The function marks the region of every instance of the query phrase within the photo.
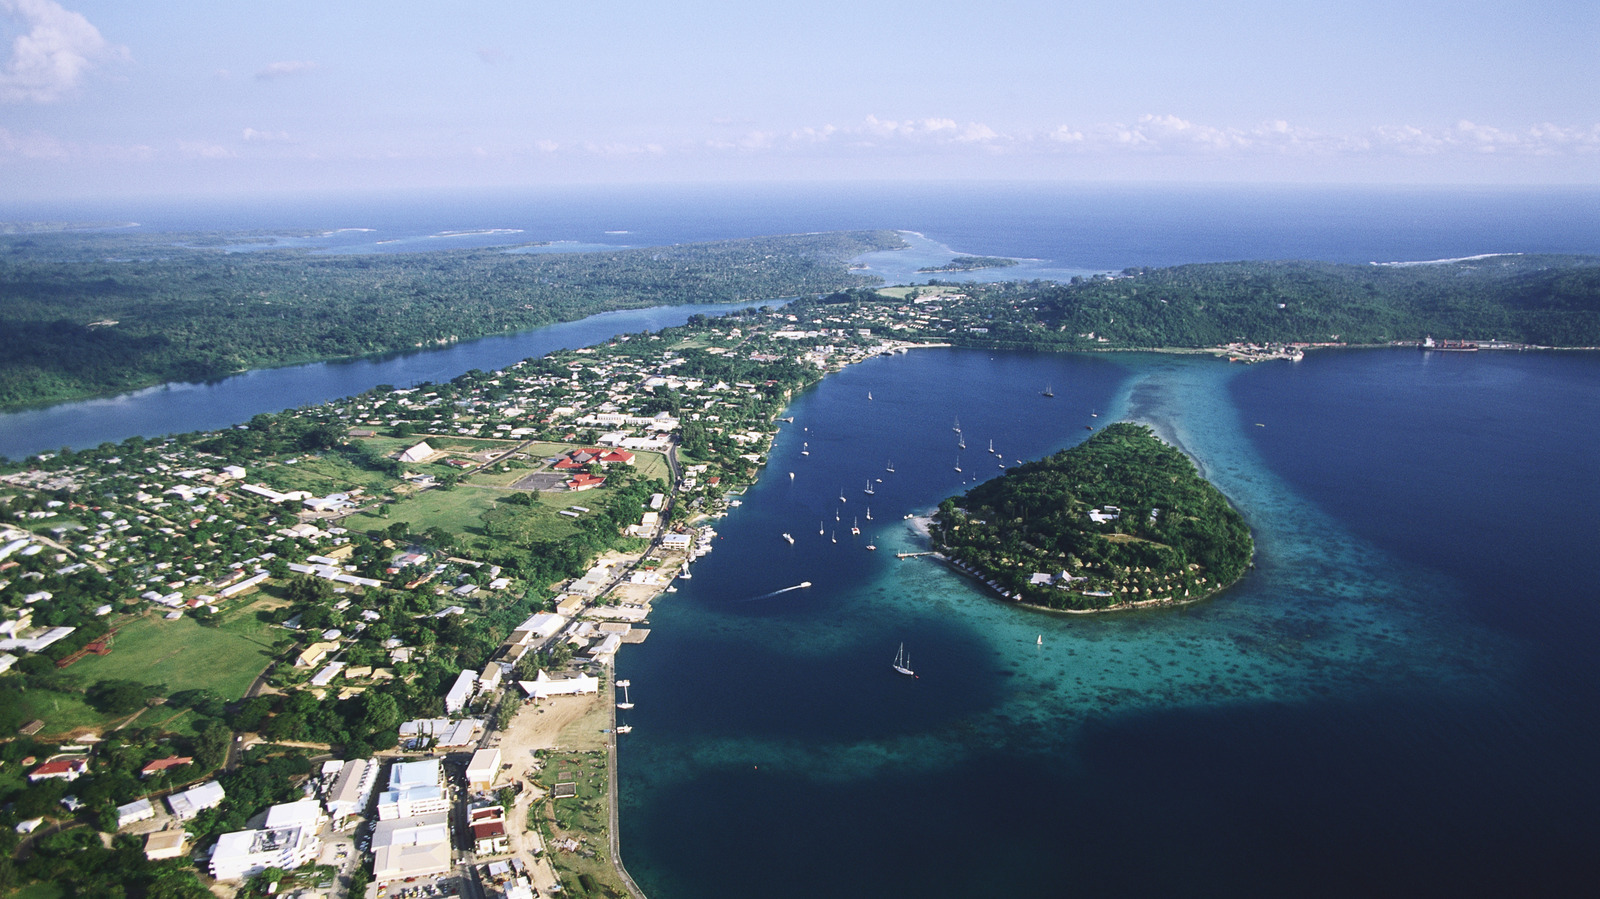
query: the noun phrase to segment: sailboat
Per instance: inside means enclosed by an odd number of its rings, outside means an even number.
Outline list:
[[[803,446],[802,450],[801,455],[805,456],[809,456],[808,443],[803,441]]]
[[[875,551],[877,547],[870,537],[868,542],[865,548],[870,551]]]
[[[825,530],[823,524],[823,522],[819,519],[819,535],[825,535]]]
[[[1042,634],[1037,636],[1036,645],[1038,646],[1042,646]]]
[[[624,701],[617,704],[617,708],[626,710],[634,707],[629,698],[628,692],[628,688],[631,684],[631,681],[623,679],[616,682],[616,685],[622,687],[624,691]]]
[[[954,421],[953,430],[959,434],[961,432],[961,428],[958,416]]]
[[[995,452],[993,445],[992,437],[989,443],[988,450],[991,454]]]
[[[866,514],[865,516],[868,521],[872,520],[872,517],[870,507],[866,508]]]
[[[854,519],[852,524],[851,531],[852,535],[860,535],[859,519]]]
[[[792,546],[795,542],[795,541],[792,535],[786,532],[782,534],[782,538]]]
[[[1047,386],[1044,391],[1042,391],[1041,395],[1048,398],[1053,398],[1055,394],[1054,395],[1052,386],[1047,384]]]
[[[840,502],[843,503],[847,502],[843,489],[841,487],[841,491],[839,499]]]
[[[867,393],[867,397],[868,401],[872,401],[873,397],[871,392],[870,389]]]
[[[864,492],[868,495],[874,495],[875,493],[871,480],[867,480]]]
[[[831,542],[836,544],[837,542],[836,533],[831,535],[830,536]]]
[[[892,459],[888,461],[886,467],[886,471],[892,473],[896,470],[893,465]]]
[[[960,461],[958,456],[955,463],[954,470],[957,472],[961,472],[962,470],[959,463]]]
[[[963,450],[967,448],[963,435],[958,438],[958,448],[963,449]]]
[[[909,656],[905,653],[904,644],[901,643],[893,665],[894,670],[902,674],[910,676],[915,676],[915,672],[910,666],[910,661]]]

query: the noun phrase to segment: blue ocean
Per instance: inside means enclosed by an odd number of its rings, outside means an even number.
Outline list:
[[[654,608],[651,638],[618,656],[634,704],[620,748],[622,860],[651,898],[742,896],[1562,895],[1593,890],[1592,844],[1600,833],[1600,608],[1600,354],[1582,352],[1435,354],[1403,349],[1314,351],[1302,362],[1241,367],[1206,358],[1134,354],[1050,355],[933,348],[853,366],[795,399],[762,479],[721,522],[715,551]],[[317,252],[399,252],[442,245],[628,246],[836,228],[885,227],[914,232],[910,259],[971,252],[1026,258],[1026,277],[1227,259],[1428,260],[1498,252],[1600,252],[1600,191],[850,185],[579,190],[501,197],[372,198],[154,209],[83,209],[82,217],[139,221],[142,227],[308,229],[297,241]],[[1257,565],[1236,588],[1195,607],[1109,616],[1062,616],[1016,608],[926,557],[897,558],[924,545],[907,519],[1012,464],[1076,444],[1102,423],[1141,420],[1184,449],[1245,515],[1257,537]],[[254,415],[222,384],[191,390],[196,415]],[[907,263],[875,256],[865,262],[893,281]],[[33,446],[61,446],[47,421],[26,436]],[[889,667],[903,643],[918,677],[904,678]]]

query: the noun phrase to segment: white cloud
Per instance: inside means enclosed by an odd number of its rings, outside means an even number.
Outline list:
[[[180,141],[178,147],[180,154],[185,157],[205,159],[223,159],[235,157],[234,152],[225,147],[219,145],[199,142]]]
[[[287,132],[282,131],[268,132],[246,127],[241,134],[246,142],[258,142],[279,143],[288,142],[290,138]]]
[[[301,60],[272,62],[256,72],[255,77],[259,80],[274,80],[280,78],[302,74],[315,70],[318,66],[317,62]]]
[[[23,24],[27,31],[12,40],[11,53],[0,72],[0,102],[24,102],[47,103],[56,101],[76,87],[97,59],[128,59],[127,48],[109,43],[82,14],[66,10],[53,0],[0,0],[0,11]]]

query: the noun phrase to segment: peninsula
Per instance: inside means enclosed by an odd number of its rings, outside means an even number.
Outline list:
[[[1187,457],[1155,436],[1147,426],[1124,422],[1111,425],[1079,445],[1034,462],[1026,463],[941,504],[930,532],[935,546],[955,564],[1010,599],[1042,607],[1072,611],[1100,611],[1193,602],[1215,594],[1243,577],[1253,555],[1253,541],[1244,519],[1215,487],[1203,479]]]

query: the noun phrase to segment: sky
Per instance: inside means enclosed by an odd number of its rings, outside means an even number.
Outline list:
[[[1600,4],[1589,0],[1359,0],[1312,4],[1265,0],[992,0],[984,4],[928,0],[675,0],[524,0],[218,3],[213,0],[0,0],[0,203],[152,195],[223,196],[355,189],[384,190],[720,181],[1003,180],[1083,182],[1195,182],[1593,185],[1600,182]]]

